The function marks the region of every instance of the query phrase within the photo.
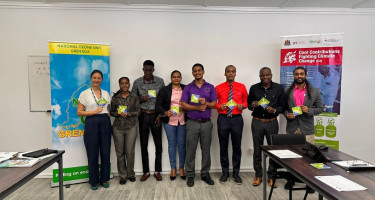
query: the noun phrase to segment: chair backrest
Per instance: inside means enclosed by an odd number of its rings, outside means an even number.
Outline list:
[[[304,134],[271,134],[271,145],[302,145],[306,143],[306,138]]]

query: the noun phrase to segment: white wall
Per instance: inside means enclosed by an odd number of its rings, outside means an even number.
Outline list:
[[[277,11],[269,13],[245,12],[177,12],[163,12],[150,9],[141,11],[129,10],[81,9],[57,9],[52,6],[47,8],[15,7],[0,6],[0,57],[1,63],[0,90],[2,94],[0,98],[1,112],[0,151],[24,151],[52,146],[51,139],[51,116],[43,112],[29,112],[29,101],[27,55],[48,55],[47,41],[91,42],[111,44],[111,87],[113,92],[118,89],[117,81],[120,76],[128,76],[133,81],[142,75],[142,62],[146,59],[152,59],[155,63],[155,75],[160,76],[168,83],[170,72],[176,68],[183,73],[183,84],[192,81],[191,68],[194,63],[201,62],[206,68],[205,80],[215,85],[225,81],[224,67],[229,64],[237,66],[237,81],[244,83],[248,90],[251,84],[259,82],[258,72],[261,67],[268,66],[273,70],[273,80],[279,83],[280,36],[303,34],[344,32],[344,50],[341,111],[342,115],[338,134],[341,134],[340,150],[374,163],[375,158],[371,153],[375,153],[373,129],[374,125],[372,118],[375,110],[372,102],[375,96],[371,89],[375,82],[373,77],[375,73],[373,54],[375,50],[374,28],[375,12],[367,14],[346,14],[341,11],[337,14],[323,13],[289,13]],[[250,128],[251,114],[248,110],[244,112],[245,125],[242,148],[243,152],[241,169],[252,170],[252,156],[250,152],[252,141]],[[214,126],[211,153],[213,171],[220,171],[219,148],[216,125]],[[170,168],[168,156],[166,135],[163,135],[163,171],[167,172]],[[139,141],[137,141],[135,172],[142,172]],[[150,168],[153,169],[154,150],[151,136],[150,139]],[[200,151],[197,151],[197,169],[200,169]],[[215,125],[217,115],[214,110],[213,120]],[[112,162],[117,163],[112,149]],[[118,172],[113,164],[113,171]]]

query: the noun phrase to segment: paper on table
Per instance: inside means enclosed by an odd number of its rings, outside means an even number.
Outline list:
[[[368,189],[364,187],[344,177],[340,175],[334,175],[332,176],[315,176],[315,178],[316,178],[324,183],[340,192],[343,191],[351,191],[366,190]]]
[[[280,158],[302,158],[302,156],[293,152],[289,150],[270,150],[269,152]]]
[[[0,163],[10,159],[13,157],[14,157],[19,153],[17,152],[0,152]]]

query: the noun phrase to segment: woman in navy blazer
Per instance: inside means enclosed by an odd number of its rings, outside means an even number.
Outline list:
[[[171,83],[160,90],[157,97],[156,104],[156,109],[162,117],[163,126],[165,130],[168,140],[168,149],[171,168],[171,172],[170,179],[173,180],[176,178],[176,145],[178,149],[179,159],[179,171],[181,179],[186,179],[185,171],[184,170],[186,150],[186,137],[185,114],[182,110],[180,100],[182,95],[182,91],[185,85],[181,84],[181,73],[176,70],[171,73]]]

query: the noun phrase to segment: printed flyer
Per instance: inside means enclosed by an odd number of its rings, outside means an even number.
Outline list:
[[[88,44],[78,43],[49,42],[50,64],[51,88],[52,126],[52,144],[54,149],[65,149],[63,176],[64,184],[78,183],[88,181],[88,171],[86,151],[83,138],[84,134],[84,117],[77,116],[77,112],[78,98],[81,92],[91,87],[90,75],[93,70],[97,69],[103,72],[103,80],[100,87],[110,93],[110,88],[109,45]],[[58,170],[56,164],[53,171],[53,178],[52,185],[58,184]]]
[[[342,70],[343,46],[343,36],[342,32],[337,34],[320,34],[312,35],[290,36],[285,36],[281,37],[280,77],[280,82],[286,90],[294,81],[293,70],[297,67],[303,66],[307,71],[307,81],[314,87],[319,88],[324,108],[324,112],[318,116],[314,116],[315,124],[315,144],[325,144],[335,149],[339,149],[339,140],[340,136],[338,131],[339,129],[340,114]]]

